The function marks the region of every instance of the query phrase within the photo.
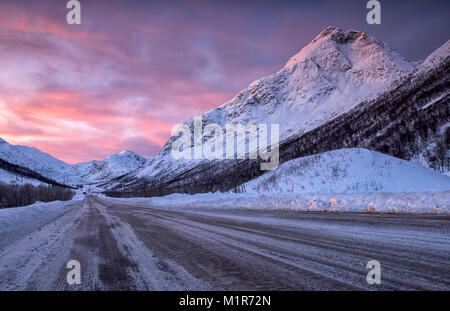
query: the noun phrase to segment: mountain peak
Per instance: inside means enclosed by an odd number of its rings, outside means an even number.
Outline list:
[[[112,154],[107,157],[106,160],[117,159],[124,158],[122,157],[138,156],[137,154],[132,151],[126,150],[124,150],[116,154]]]
[[[362,39],[370,41],[377,42],[371,36],[364,32],[351,29],[344,33],[340,28],[333,26],[329,26],[318,35],[311,43],[311,45],[321,40],[331,40],[337,43],[341,44],[345,44],[353,42],[358,39]]]
[[[298,53],[289,59],[285,66],[286,68],[308,59],[313,60],[317,58],[317,55],[329,55],[331,59],[338,54],[346,54],[346,49],[351,53],[350,57],[344,56],[350,59],[353,54],[360,54],[362,59],[367,58],[364,56],[372,56],[372,58],[383,58],[397,55],[396,52],[382,42],[377,40],[368,34],[364,32],[351,29],[344,33],[341,29],[333,26],[330,26],[321,32],[311,43],[306,46]]]
[[[7,144],[7,142],[1,138],[0,139],[0,144]]]
[[[324,38],[328,38],[335,39],[340,38],[345,35],[344,34],[340,28],[333,26],[329,26],[320,33],[311,43],[314,43]]]
[[[76,164],[75,167],[79,170],[80,174],[84,179],[92,182],[97,181],[104,181],[110,179],[112,179],[130,172],[136,169],[147,162],[147,158],[141,156],[132,151],[124,150],[119,153],[110,155],[103,160],[98,160]]]
[[[123,150],[125,151],[120,151],[122,152],[118,153],[118,155],[123,156],[131,155],[135,155],[136,153],[133,152],[128,150]]]

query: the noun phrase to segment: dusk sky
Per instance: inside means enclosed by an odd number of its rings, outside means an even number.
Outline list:
[[[123,150],[131,150],[143,155],[156,155],[169,137],[172,125],[225,103],[256,79],[279,71],[289,59],[329,25],[365,31],[376,38],[389,44],[402,55],[413,61],[422,59],[450,38],[450,1],[382,1],[382,25],[368,25],[366,21],[366,1],[299,1],[173,1],[81,0],[81,25],[68,25],[66,21],[66,0],[0,0],[0,137],[11,143],[32,146],[70,163],[100,159]]]

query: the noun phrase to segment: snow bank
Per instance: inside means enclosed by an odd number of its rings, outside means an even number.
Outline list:
[[[21,207],[0,209],[0,249],[11,243],[32,232],[68,211],[76,201],[55,201],[48,203],[36,203],[32,205]]]
[[[123,199],[109,199],[142,207],[177,209],[181,210],[194,208],[209,209],[246,209],[279,210],[316,211],[345,212],[378,212],[401,213],[450,213],[450,191],[435,191],[429,192],[389,193],[330,194],[307,194],[285,193],[263,194],[248,194],[214,193],[190,195],[180,194],[174,194],[163,197],[155,198]]]

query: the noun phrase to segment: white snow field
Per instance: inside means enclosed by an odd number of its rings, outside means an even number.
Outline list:
[[[292,160],[282,164],[275,170],[267,173],[245,184],[245,192],[252,193],[292,192],[297,193],[350,193],[373,192],[409,192],[441,190],[450,190],[450,178],[431,169],[425,168],[415,163],[403,160],[377,152],[359,148],[352,149],[342,149]]]

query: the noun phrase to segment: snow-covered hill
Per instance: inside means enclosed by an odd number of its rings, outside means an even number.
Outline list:
[[[149,159],[130,151],[124,151],[118,154],[112,155],[101,161],[94,161],[72,165],[57,159],[50,155],[35,148],[24,146],[12,145],[0,138],[0,158],[10,163],[18,165],[36,172],[45,177],[63,184],[75,185],[99,182],[103,182],[130,172],[136,169],[145,163]],[[28,178],[26,179],[11,172],[4,170],[0,170],[0,181],[8,183],[32,183],[39,184],[40,182]]]
[[[112,179],[123,175],[135,170],[147,162],[149,158],[147,157],[143,157],[131,151],[123,151],[118,154],[111,155],[104,160],[100,161],[94,161],[76,164],[74,166],[82,177],[83,179],[91,181],[103,181]]]
[[[422,167],[414,163],[376,152],[363,149],[357,148],[353,149],[343,149],[292,160],[283,164],[275,170],[267,173],[245,184],[245,191],[251,193],[256,192],[260,193],[277,192],[312,193],[350,193],[373,192],[407,192],[441,190],[450,190],[450,178],[433,170]]]
[[[35,148],[17,145],[12,145],[0,138],[0,158],[10,163],[18,165],[22,167],[28,168],[48,178],[64,184],[77,184],[82,183],[77,170],[70,165],[53,157],[50,155]]]

